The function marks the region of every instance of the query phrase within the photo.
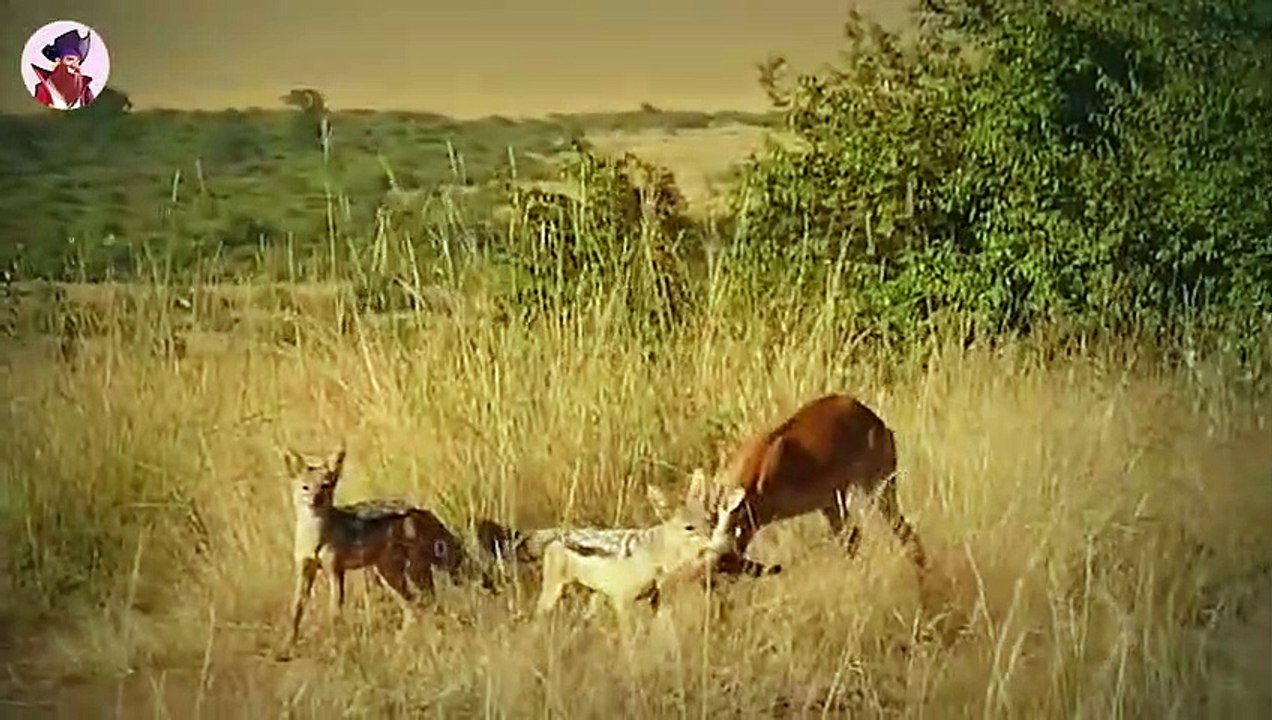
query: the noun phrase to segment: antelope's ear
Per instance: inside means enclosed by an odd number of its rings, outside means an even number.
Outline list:
[[[656,515],[662,520],[666,520],[671,514],[671,506],[666,496],[662,490],[656,486],[647,484],[646,489],[647,497],[654,509]]]
[[[294,476],[298,475],[307,468],[307,461],[297,452],[291,448],[287,448],[283,453],[285,465],[289,475]]]
[[[724,496],[719,506],[720,513],[732,513],[740,507],[745,499],[746,493],[745,488],[739,487],[734,487],[728,494]]]

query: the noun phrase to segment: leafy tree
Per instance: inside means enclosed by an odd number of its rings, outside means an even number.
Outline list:
[[[327,109],[325,97],[320,91],[310,88],[295,88],[280,98],[284,104],[296,108],[302,112],[318,116],[324,115]]]
[[[111,87],[107,87],[94,99],[93,103],[82,111],[97,117],[119,117],[131,112],[133,105],[129,95],[124,91]]]
[[[575,190],[562,192],[509,185],[509,196],[513,213],[507,258],[517,275],[512,299],[530,313],[546,307],[560,308],[594,297],[597,289],[622,289],[630,312],[656,329],[677,321],[687,294],[684,258],[698,238],[686,213],[686,206],[670,172],[627,153],[619,158],[598,155],[576,146],[574,158],[560,172],[561,184]]]
[[[1047,0],[932,0],[926,3],[917,39],[907,42],[852,13],[845,27],[847,48],[837,68],[787,81],[780,57],[762,66],[761,79],[799,140],[799,149],[773,148],[751,162],[734,205],[754,242],[740,250],[741,267],[762,273],[781,271],[777,262],[816,257],[854,277],[854,299],[881,328],[910,333],[941,307],[972,317],[984,330],[1027,330],[1039,321],[1061,319],[1078,329],[1118,329],[1146,323],[1165,328],[1190,315],[1230,328],[1272,321],[1272,79],[1272,22],[1267,7],[1236,0],[1120,0],[1104,3],[1054,3]]]
[[[318,90],[310,88],[296,88],[279,98],[284,104],[296,108],[299,112],[293,126],[293,136],[298,146],[306,148],[316,148],[323,138],[323,128],[327,115],[326,97]]]

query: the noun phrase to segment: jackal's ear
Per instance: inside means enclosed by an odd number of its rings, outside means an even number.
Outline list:
[[[745,488],[739,486],[734,488],[722,498],[718,508],[721,513],[727,514],[736,511],[742,504],[745,499],[746,493]]]
[[[283,453],[285,465],[289,475],[293,476],[298,475],[307,468],[307,462],[298,452],[291,448],[286,448]]]
[[[707,485],[707,478],[705,470],[701,467],[697,467],[691,472],[689,485],[686,494],[686,502],[705,505]]]
[[[335,455],[330,465],[330,471],[333,477],[339,478],[342,472],[346,454],[346,449],[342,447]]]
[[[671,514],[671,506],[666,496],[661,489],[655,486],[647,484],[646,489],[648,498],[656,514],[660,520],[666,520]]]

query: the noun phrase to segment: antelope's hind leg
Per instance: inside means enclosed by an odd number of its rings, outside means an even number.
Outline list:
[[[376,576],[391,590],[396,602],[410,604],[416,599],[415,590],[428,595],[432,590],[431,583],[416,577],[417,572],[410,557],[404,551],[395,548],[380,558],[374,567]],[[431,581],[431,576],[425,576]]]
[[[849,491],[840,491],[835,494],[835,501],[820,510],[829,525],[831,533],[837,540],[842,543],[849,558],[855,558],[858,552],[861,538],[861,529],[852,507],[853,494]]]
[[[874,502],[874,506],[887,521],[894,535],[907,551],[911,560],[921,574],[927,568],[928,562],[924,547],[913,527],[901,513],[897,497],[895,476],[888,479]]]

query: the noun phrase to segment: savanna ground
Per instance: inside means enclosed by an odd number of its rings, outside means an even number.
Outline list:
[[[133,156],[121,145],[60,145],[23,125],[5,188],[48,185],[38,218],[6,213],[17,259],[0,365],[6,432],[0,463],[0,714],[23,717],[614,716],[1264,717],[1272,701],[1270,376],[1272,213],[1256,199],[1272,179],[1268,57],[1272,19],[1205,24],[1208,3],[1172,0],[1189,32],[1153,15],[1162,5],[1131,0],[1098,6],[1003,1],[952,4],[984,52],[965,62],[938,32],[911,49],[852,20],[841,70],[773,90],[795,144],[764,150],[733,174],[728,165],[762,140],[762,122],[668,128],[595,128],[598,118],[519,124],[493,117],[465,137],[444,118],[328,114],[320,147],[309,115],[143,113],[57,131],[150,139],[156,151]],[[291,517],[281,451],[350,452],[340,501],[394,494],[430,507],[463,536],[478,516],[520,527],[649,523],[645,483],[680,491],[688,473],[827,390],[856,393],[897,432],[901,504],[935,561],[923,588],[887,531],[868,515],[861,556],[849,561],[815,515],[765,528],[751,552],[786,569],[781,575],[680,591],[629,654],[608,616],[584,623],[568,604],[548,623],[513,622],[538,591],[533,576],[494,595],[447,583],[417,623],[401,629],[395,605],[357,581],[341,632],[331,634],[321,585],[296,658],[277,661],[291,592]],[[582,153],[574,175],[529,169],[509,147],[519,132],[546,162],[580,136],[607,152],[630,149],[674,167],[676,178]],[[63,183],[64,148],[94,148],[102,178],[135,163],[136,181]],[[521,181],[576,182],[565,195],[508,190],[514,165]],[[1105,63],[1111,47],[1140,74],[1130,83]],[[1012,23],[985,15],[1010,5]]]

